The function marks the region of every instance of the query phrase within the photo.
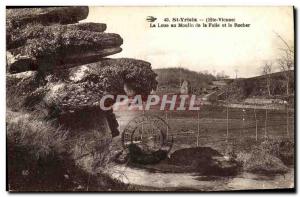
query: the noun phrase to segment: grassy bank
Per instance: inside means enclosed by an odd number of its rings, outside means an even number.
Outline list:
[[[55,128],[51,123],[43,120],[36,116],[21,112],[13,112],[8,109],[6,118],[7,134],[7,162],[8,190],[11,191],[94,191],[127,190],[129,186],[113,179],[108,175],[96,170],[92,173],[78,165],[78,162],[74,155],[76,144],[69,144],[68,132],[59,128]],[[94,159],[93,166],[99,166],[99,160]]]

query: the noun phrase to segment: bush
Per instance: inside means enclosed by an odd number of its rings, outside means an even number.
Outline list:
[[[67,132],[55,129],[48,123],[41,121],[37,118],[25,113],[17,112],[7,111],[7,138],[8,180],[9,190],[25,191],[50,190],[59,190],[59,188],[67,186],[60,180],[64,180],[64,175],[67,174],[65,167],[66,158],[65,143]]]
[[[280,159],[272,155],[268,154],[264,152],[254,152],[250,153],[240,152],[237,157],[240,162],[242,163],[243,167],[244,170],[249,172],[261,174],[269,174],[286,173],[288,169],[283,163]]]
[[[8,144],[14,147],[22,149],[27,149],[32,156],[36,159],[42,158],[52,154],[56,152],[61,153],[66,151],[66,141],[68,132],[64,130],[54,128],[50,122],[43,121],[38,118],[26,113],[18,112],[7,111],[7,126],[7,136]]]
[[[269,139],[259,143],[257,143],[251,147],[249,151],[247,150],[243,150],[237,153],[237,159],[242,165],[244,170],[250,172],[256,173],[269,174],[286,173],[288,170],[287,164],[293,163],[293,147],[292,143],[288,140],[283,140]]]
[[[81,168],[77,165],[72,150],[74,145],[68,145],[68,132],[59,128],[57,129],[48,122],[42,120],[38,117],[30,114],[19,112],[13,112],[7,109],[7,161],[8,169],[7,173],[8,179],[8,190],[11,191],[95,191],[106,191],[110,189],[119,190],[126,190],[127,186],[117,181],[102,173],[94,174],[89,173]],[[95,166],[104,164],[100,162],[105,158],[100,156],[102,149],[97,152],[95,148],[95,155],[100,157],[92,162]]]
[[[262,149],[266,151],[268,153],[275,156],[281,160],[285,165],[293,165],[294,163],[294,142],[289,139],[270,139],[260,144],[260,149]]]

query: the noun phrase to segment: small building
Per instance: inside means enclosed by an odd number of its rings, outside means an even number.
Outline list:
[[[184,80],[182,83],[180,90],[180,93],[183,94],[190,94],[191,92],[191,85],[189,81],[188,80]]]

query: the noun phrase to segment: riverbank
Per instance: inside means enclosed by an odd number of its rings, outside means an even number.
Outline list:
[[[282,175],[276,175],[270,176],[253,174],[244,172],[234,177],[217,177],[199,176],[195,173],[158,173],[160,172],[153,173],[143,169],[128,167],[124,165],[115,165],[112,170],[119,171],[123,172],[123,179],[115,174],[112,177],[116,179],[127,184],[136,185],[136,190],[140,187],[148,187],[149,191],[195,191],[193,190],[202,191],[217,191],[240,190],[247,190],[278,189],[286,189],[294,187],[294,171],[292,168],[286,173]]]

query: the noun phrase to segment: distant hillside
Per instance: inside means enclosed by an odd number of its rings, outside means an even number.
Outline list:
[[[157,81],[158,79],[158,84],[157,93],[176,93],[180,90],[180,85],[184,80],[188,80],[190,82],[191,86],[192,93],[197,94],[201,93],[202,89],[207,87],[212,84],[212,81],[216,79],[215,78],[214,76],[210,74],[206,74],[199,72],[191,71],[187,69],[181,68],[164,68],[160,69],[154,69],[154,72],[158,74]]]
[[[238,79],[233,82],[225,88],[227,90],[227,94],[223,91],[224,93],[219,95],[219,99],[225,99],[226,95],[227,95],[229,100],[242,100],[246,98],[257,97],[264,98],[268,98],[270,97],[268,93],[267,84],[267,75],[258,76],[250,78]],[[292,95],[294,94],[294,71],[288,71],[286,72],[282,72],[272,73],[270,77],[271,83],[270,87],[271,93],[271,98],[286,98],[286,80],[285,75],[289,75],[290,79],[289,86],[289,94]]]

